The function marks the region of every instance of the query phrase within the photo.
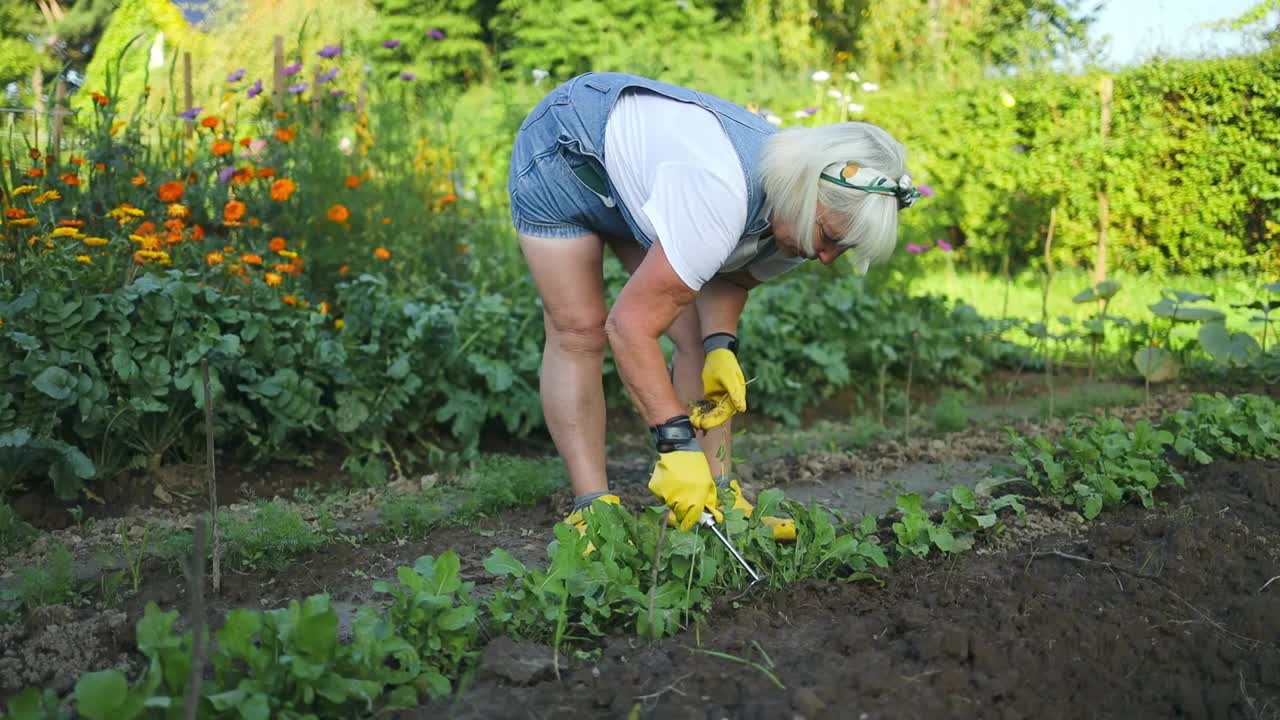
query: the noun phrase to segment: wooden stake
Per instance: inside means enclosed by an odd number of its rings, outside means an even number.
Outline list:
[[[56,85],[52,119],[52,132],[49,153],[56,165],[60,159],[60,149],[63,133],[64,111],[65,100],[67,95],[65,80],[59,79]]]
[[[272,85],[272,93],[274,109],[277,114],[283,112],[284,54],[284,39],[282,35],[275,35],[273,41],[274,51],[274,67]]]
[[[218,527],[216,522],[217,508],[213,412],[213,407],[207,358],[202,358],[201,364],[204,400],[206,435],[206,448],[208,475],[208,484],[212,533],[212,588],[215,595],[220,594],[220,553]]]
[[[1098,238],[1094,272],[1094,285],[1106,279],[1107,275],[1108,232],[1109,222],[1109,203],[1105,166],[1107,140],[1110,134],[1113,86],[1113,79],[1109,76],[1103,76],[1100,82],[1101,108],[1100,127],[1103,169],[1097,194],[1099,208],[1098,229]]]
[[[194,100],[193,96],[191,58],[190,52],[184,50],[183,55],[183,73],[184,93],[185,109],[189,111],[193,106]],[[186,137],[190,137],[194,132],[195,120],[186,120]]]
[[[33,147],[39,148],[39,143],[41,115],[45,112],[45,104],[43,98],[43,81],[44,77],[42,68],[37,64],[32,73],[32,83],[34,99],[33,112],[33,124],[34,128]]]
[[[205,517],[197,514],[195,528],[194,545],[188,573],[189,593],[191,600],[189,621],[193,634],[191,664],[185,698],[185,720],[196,720],[200,702],[200,694],[206,660],[204,582],[205,542],[206,536]]]
[[[1053,378],[1053,363],[1051,339],[1049,335],[1049,322],[1048,303],[1050,295],[1050,289],[1054,271],[1051,250],[1056,222],[1056,206],[1050,210],[1050,219],[1044,247],[1045,271],[1044,287],[1042,301],[1042,322],[1045,334],[1046,364],[1046,385],[1049,397],[1049,403],[1048,414],[1050,419],[1054,418],[1055,404]]]

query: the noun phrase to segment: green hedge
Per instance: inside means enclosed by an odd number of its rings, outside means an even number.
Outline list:
[[[909,239],[926,242],[945,237],[963,249],[962,257],[996,270],[1008,251],[1015,267],[1039,260],[1051,206],[1058,208],[1054,251],[1058,262],[1093,266],[1099,211],[1097,191],[1105,186],[1110,204],[1109,243],[1111,268],[1198,273],[1229,269],[1260,270],[1265,260],[1273,271],[1280,232],[1280,166],[1274,149],[1280,145],[1280,49],[1259,55],[1226,59],[1155,62],[1114,74],[1111,132],[1104,148],[1100,135],[1100,73],[976,81],[970,87],[907,89],[860,95],[867,120],[886,126],[909,146],[918,179],[932,185],[939,194],[907,219]]]

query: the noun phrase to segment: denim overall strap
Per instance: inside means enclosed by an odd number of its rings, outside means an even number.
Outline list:
[[[612,108],[623,91],[637,88],[660,94],[675,100],[695,104],[713,113],[720,122],[737,155],[745,174],[748,200],[747,222],[743,237],[759,236],[768,226],[765,198],[759,178],[758,168],[765,141],[777,130],[761,117],[730,101],[687,88],[625,73],[587,73],[566,81],[563,86],[567,112],[561,116],[566,125],[560,141],[572,151],[593,161],[580,164],[573,169],[582,182],[603,197],[617,198],[617,194],[604,169],[605,128]],[[632,210],[619,201],[618,207],[634,237],[644,245],[649,244],[633,217]]]

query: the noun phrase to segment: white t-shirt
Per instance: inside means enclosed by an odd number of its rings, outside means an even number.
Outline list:
[[[659,239],[674,271],[695,292],[719,272],[736,271],[756,257],[764,241],[750,239],[739,242],[747,223],[746,179],[739,158],[716,116],[704,108],[644,91],[625,91],[616,101],[605,129],[605,167],[622,202],[632,209],[636,224],[651,242]],[[750,274],[762,281],[791,269],[804,260],[775,253],[751,265]]]

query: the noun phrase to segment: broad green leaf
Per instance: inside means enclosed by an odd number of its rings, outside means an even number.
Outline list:
[[[387,371],[388,377],[396,380],[400,380],[406,377],[410,371],[409,354],[401,354],[389,367]]]
[[[929,526],[929,538],[939,549],[945,552],[953,552],[955,549],[955,539],[951,532],[948,528],[940,526]]]
[[[1133,360],[1136,369],[1150,382],[1156,383],[1170,381],[1178,375],[1178,365],[1173,355],[1163,348],[1148,346],[1140,349],[1135,353]]]
[[[339,392],[336,397],[337,409],[334,414],[335,426],[339,432],[348,433],[356,431],[370,416],[369,408],[353,393]]]
[[[437,619],[437,624],[440,629],[448,631],[455,631],[465,627],[475,621],[475,609],[469,606],[461,606],[452,608],[440,614]]]
[[[85,673],[81,675],[75,686],[75,694],[79,713],[90,720],[129,720],[122,712],[127,702],[129,691],[127,680],[123,674],[116,670],[104,670]]]
[[[1087,498],[1083,509],[1085,518],[1090,519],[1096,518],[1101,512],[1103,504],[1103,499],[1101,495],[1091,495]]]
[[[1258,343],[1250,334],[1238,332],[1231,333],[1221,321],[1203,324],[1198,333],[1198,338],[1201,344],[1214,360],[1221,364],[1247,365],[1253,356],[1262,351]]]
[[[46,395],[56,400],[64,400],[70,397],[76,386],[76,379],[71,373],[60,367],[50,366],[37,375],[33,382],[35,388]]]
[[[6,335],[13,340],[16,345],[20,348],[27,351],[34,351],[40,347],[40,343],[38,339],[28,334],[15,331],[10,331]]]
[[[517,577],[521,577],[528,573],[526,566],[517,560],[506,551],[500,548],[495,548],[482,564],[488,572],[497,576],[504,576],[509,575]]]
[[[31,431],[25,428],[20,428],[9,431],[0,434],[0,448],[11,447],[22,447],[28,444],[31,439]]]

